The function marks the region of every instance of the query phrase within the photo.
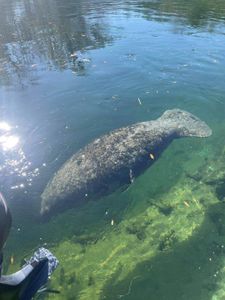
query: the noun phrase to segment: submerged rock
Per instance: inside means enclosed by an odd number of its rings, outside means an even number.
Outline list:
[[[133,179],[154,163],[158,158],[164,149],[176,138],[188,136],[207,137],[211,135],[211,130],[205,123],[195,116],[185,111],[176,109],[166,111],[160,118],[153,121],[142,122],[115,130],[95,140],[72,156],[60,169],[49,182],[41,196],[42,200],[41,207],[41,213],[46,214],[51,212],[64,210],[77,204],[86,202],[90,198],[96,198],[112,192],[122,185],[131,182],[131,174]]]

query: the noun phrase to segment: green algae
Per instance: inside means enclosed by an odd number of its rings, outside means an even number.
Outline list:
[[[72,256],[67,255],[67,253],[75,253],[75,249],[71,242],[67,241],[55,249],[56,255],[60,257],[67,267],[66,273],[71,274],[75,269],[77,276],[77,283],[73,285],[74,294],[79,285],[76,296],[80,299],[99,299],[104,298],[104,290],[110,281],[114,278],[114,285],[118,285],[121,282],[126,281],[130,278],[130,274],[135,273],[137,266],[154,258],[154,256],[161,252],[173,252],[177,244],[189,239],[193,234],[201,225],[205,216],[201,209],[202,205],[190,198],[189,186],[183,185],[182,190],[175,188],[169,194],[165,196],[170,203],[175,208],[169,217],[162,214],[153,206],[148,207],[145,212],[129,220],[125,220],[107,232],[107,239],[101,239],[95,244],[89,245],[84,253],[76,249],[77,254]],[[145,238],[141,239],[136,235],[140,230],[144,230],[145,234]],[[59,296],[54,296],[55,300],[63,296],[66,300],[68,295],[63,293]],[[52,281],[53,286],[59,283],[56,275]],[[186,201],[187,197],[190,202],[190,206],[186,207],[182,201]],[[71,292],[72,285],[65,279],[66,284]],[[127,232],[127,228],[132,228],[132,233]],[[198,223],[195,222],[196,214],[198,215]],[[90,275],[95,279],[91,280],[92,284],[90,284]]]

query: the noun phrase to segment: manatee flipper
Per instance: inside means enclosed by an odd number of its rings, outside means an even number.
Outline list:
[[[207,137],[211,135],[212,131],[205,122],[201,121],[199,118],[192,114],[188,112],[180,110],[181,109],[175,109],[171,110],[167,110],[158,120],[162,120],[162,123],[166,122],[170,127],[174,126],[179,137],[186,137],[190,136],[195,137]]]

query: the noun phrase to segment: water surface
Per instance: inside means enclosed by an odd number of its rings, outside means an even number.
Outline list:
[[[15,252],[22,241],[24,245],[19,251],[22,255],[43,242],[59,244],[66,239],[71,240],[71,236],[79,233],[72,230],[75,224],[72,216],[64,232],[54,232],[54,223],[65,222],[67,215],[60,215],[61,220],[50,221],[41,227],[42,222],[39,218],[40,196],[46,184],[53,174],[72,154],[95,138],[111,130],[134,123],[158,118],[166,109],[177,108],[188,110],[206,121],[213,130],[213,136],[207,140],[190,139],[175,142],[153,169],[137,180],[135,187],[129,191],[128,195],[112,196],[112,200],[121,196],[126,198],[123,203],[107,200],[118,222],[126,222],[126,213],[136,216],[144,210],[146,198],[153,199],[176,187],[180,178],[188,172],[192,174],[200,167],[205,168],[208,163],[218,159],[224,146],[225,85],[224,87],[225,6],[224,1],[196,0],[127,1],[99,0],[90,1],[26,0],[1,0],[0,7],[0,160],[1,190],[6,196],[14,218],[11,240],[8,245],[8,256]],[[186,278],[177,278],[180,288],[176,294],[176,287],[171,283],[165,287],[160,286],[162,266],[158,267],[159,274],[152,290],[148,290],[149,283],[155,277],[153,273],[148,278],[146,268],[140,267],[138,275],[129,276],[113,290],[113,278],[103,290],[107,299],[116,299],[123,289],[124,299],[200,299],[200,291],[192,294],[193,288],[190,282],[190,289],[183,288]],[[105,205],[98,208],[90,206],[84,213],[91,225],[101,228],[109,226],[110,235],[110,220],[104,220]],[[210,287],[202,299],[210,299],[217,287]],[[182,263],[169,263],[169,269],[182,268]],[[76,226],[83,226],[83,218],[76,217]],[[166,263],[172,259],[173,253],[164,258]],[[159,260],[157,256],[152,263],[157,266]],[[94,216],[90,222],[90,208]],[[195,244],[195,236],[188,246]],[[141,256],[145,254],[137,251],[136,255]],[[140,280],[141,273],[144,280]],[[63,257],[59,257],[63,263]]]

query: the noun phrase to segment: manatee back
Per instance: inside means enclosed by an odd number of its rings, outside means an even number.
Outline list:
[[[164,141],[163,134],[153,120],[153,122],[148,122],[138,123],[133,125],[115,130],[95,140],[73,155],[55,174],[52,179],[47,185],[41,196],[42,200],[42,214],[46,211],[57,204],[58,205],[66,199],[74,198],[74,202],[79,201],[80,197],[103,195],[110,193],[121,185],[130,182],[130,172],[132,169],[132,173],[135,177],[154,162],[149,157],[150,151],[157,157],[156,153]]]

